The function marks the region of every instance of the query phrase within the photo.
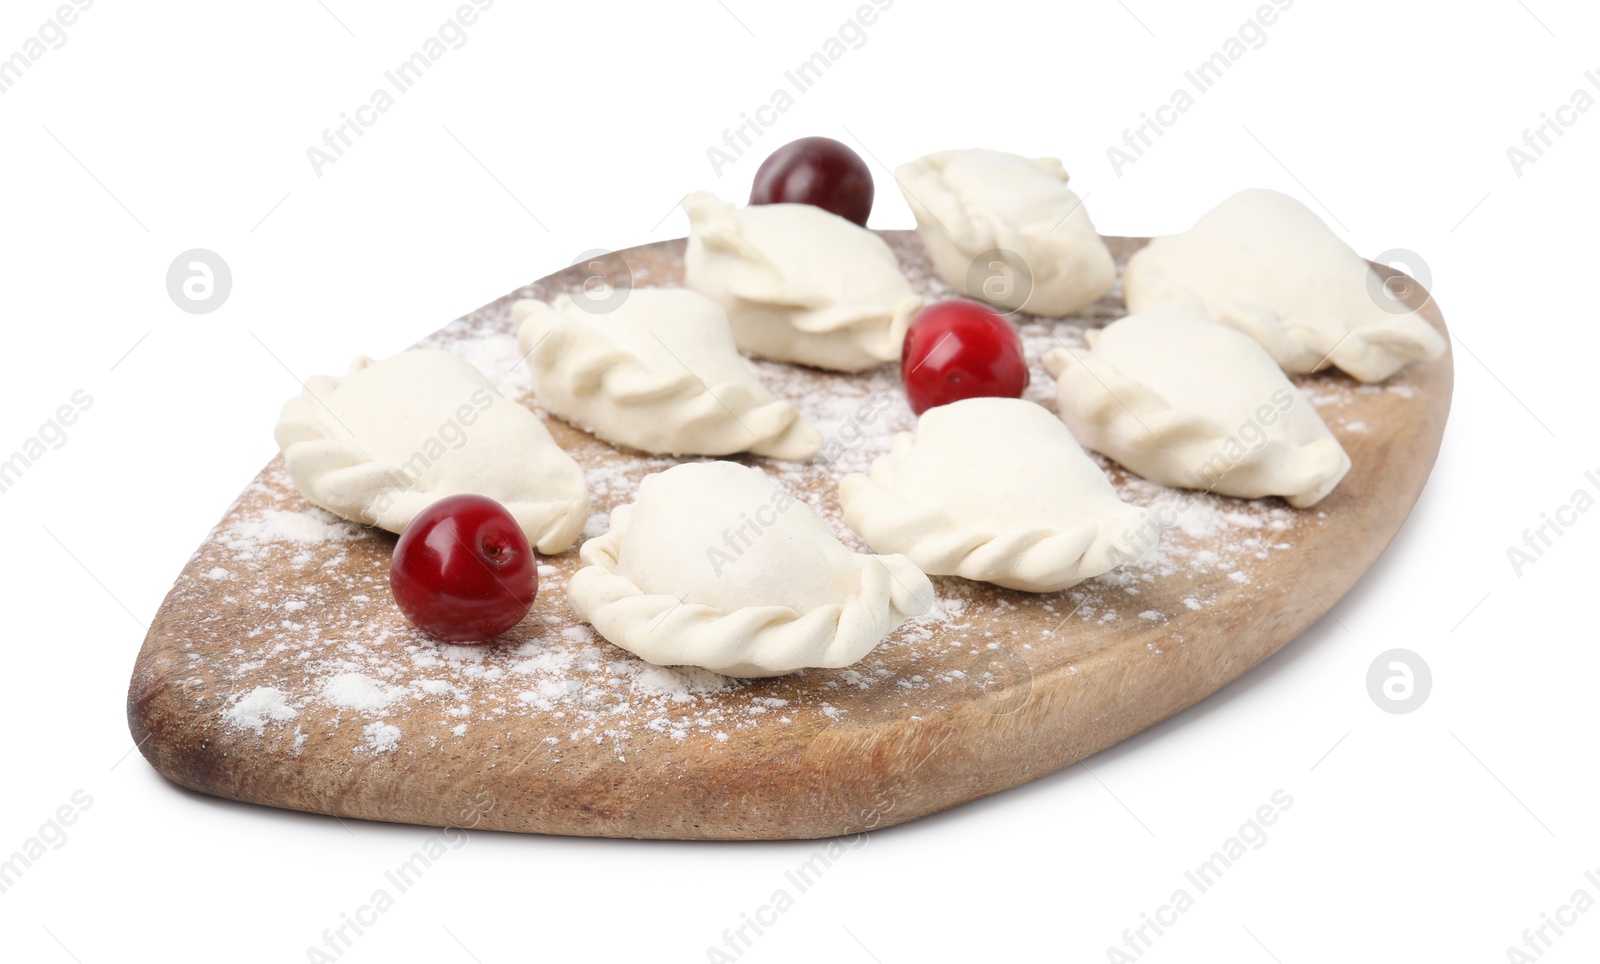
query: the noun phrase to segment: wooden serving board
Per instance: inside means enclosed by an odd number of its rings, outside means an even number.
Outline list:
[[[482,647],[438,646],[410,629],[390,599],[386,577],[394,536],[341,522],[304,502],[275,458],[246,489],[187,565],[157,615],[132,673],[127,709],[133,738],[153,767],[180,786],[226,798],[341,817],[572,835],[693,839],[811,838],[847,834],[910,820],[1052,773],[1182,710],[1236,679],[1325,615],[1382,553],[1418,498],[1439,449],[1453,384],[1451,356],[1405,370],[1384,386],[1362,386],[1336,372],[1297,379],[1351,455],[1354,467],[1336,491],[1311,510],[1166,490],[1103,463],[1125,500],[1174,509],[1155,556],[1059,594],[1034,595],[938,577],[938,609],[900,628],[857,666],[751,682],[651,667],[597,637],[568,610],[563,589],[578,565],[576,550],[542,560],[540,597],[531,616],[503,639]],[[915,420],[900,394],[895,366],[851,377],[763,362],[755,368],[830,438],[821,461],[799,464],[750,459],[819,511],[852,547],[864,548],[840,521],[835,483],[847,471],[861,471]],[[536,408],[512,333],[511,301],[578,290],[597,275],[643,287],[681,283],[683,240],[631,249],[551,276],[458,320],[423,344],[461,351],[512,396]],[[587,468],[594,505],[589,535],[605,530],[605,512],[631,499],[640,477],[673,461],[624,453],[546,415],[555,439]],[[1054,410],[1052,383],[1039,366],[1040,355],[1123,313],[1119,289],[1078,319],[1018,319],[1034,372],[1028,396]],[[912,232],[885,232],[914,285],[931,296],[946,293]],[[1409,299],[1443,332],[1438,308],[1414,284]],[[1120,264],[1145,241],[1108,238]],[[344,371],[348,358],[326,358],[324,371]]]

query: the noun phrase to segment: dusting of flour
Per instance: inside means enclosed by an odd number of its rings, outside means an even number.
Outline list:
[[[727,746],[774,726],[827,726],[850,718],[835,693],[876,693],[875,706],[912,718],[969,697],[1011,666],[1077,660],[1131,629],[1164,634],[1148,647],[1151,659],[1178,645],[1225,591],[1234,593],[1272,571],[1274,553],[1290,548],[1289,530],[1324,524],[1318,511],[1296,511],[1276,500],[1245,501],[1174,490],[1147,482],[1096,456],[1124,501],[1164,511],[1159,546],[1139,561],[1060,593],[1037,595],[1001,591],[952,578],[935,578],[938,601],[932,613],[906,623],[856,666],[764,681],[735,680],[702,670],[651,666],[607,642],[569,612],[564,587],[579,565],[576,551],[541,559],[539,603],[521,626],[491,646],[439,645],[408,626],[391,601],[386,576],[393,537],[347,523],[302,501],[278,461],[242,497],[236,511],[211,535],[175,591],[206,600],[228,615],[195,627],[186,645],[198,679],[213,679],[219,692],[195,688],[229,729],[301,749],[308,740],[338,740],[356,758],[385,760],[473,745],[514,767],[536,758],[557,764],[572,745],[600,749],[622,760],[641,742],[700,740]],[[827,440],[819,458],[803,463],[748,459],[810,504],[851,549],[868,549],[843,523],[835,491],[838,477],[867,469],[915,419],[901,394],[895,365],[851,377],[758,360],[751,364],[775,394],[794,403]],[[508,302],[465,317],[423,344],[463,354],[508,395],[538,410],[510,321]],[[557,439],[583,463],[594,507],[583,537],[605,533],[611,510],[632,500],[642,477],[675,461],[615,452],[552,421]],[[1084,348],[1084,332],[1121,314],[1109,298],[1072,320],[1017,319],[1033,369],[1026,397],[1054,411],[1053,383],[1038,362],[1051,347]],[[1368,422],[1344,413],[1360,395],[1386,391],[1403,397],[1407,386],[1358,387],[1341,376],[1297,380],[1340,437],[1369,431]],[[914,287],[933,298],[949,294],[914,247],[896,243]],[[515,722],[535,716],[544,735],[532,748],[509,741]],[[995,620],[1035,617],[1038,635],[1023,640]],[[635,283],[665,283],[640,270]],[[551,297],[551,289],[529,289],[521,294]]]

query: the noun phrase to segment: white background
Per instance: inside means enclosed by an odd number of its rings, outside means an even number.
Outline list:
[[[1596,632],[1589,617],[1600,512],[1586,514],[1540,561],[1515,575],[1505,552],[1600,470],[1594,416],[1596,162],[1600,109],[1586,113],[1518,177],[1505,150],[1590,80],[1600,10],[1577,2],[1496,0],[1467,4],[1300,0],[1140,161],[1115,174],[1106,153],[1254,12],[1252,0],[938,4],[902,0],[738,162],[716,177],[705,152],[853,15],[855,0],[512,5],[502,0],[338,162],[315,175],[305,153],[452,14],[452,1],[287,0],[277,4],[95,4],[0,100],[0,267],[5,335],[0,449],[9,454],[79,388],[95,400],[68,436],[0,498],[6,605],[0,858],[21,844],[80,788],[93,799],[61,845],[0,895],[6,959],[100,964],[148,941],[170,960],[296,961],[371,894],[429,831],[292,814],[201,798],[170,786],[129,750],[124,689],[146,623],[199,540],[274,450],[270,428],[297,375],[339,370],[358,352],[381,357],[590,248],[619,248],[686,233],[677,200],[700,187],[742,201],[761,156],[790,138],[830,134],[891,165],[936,149],[976,145],[1062,157],[1104,234],[1175,232],[1236,188],[1268,185],[1305,199],[1365,255],[1402,247],[1421,254],[1453,332],[1458,384],[1449,430],[1429,488],[1393,547],[1334,614],[1223,693],[1092,760],[1014,791],[867,838],[772,927],[742,959],[907,962],[943,959],[1100,960],[1280,787],[1294,798],[1268,837],[1143,954],[1147,961],[1497,961],[1581,889],[1599,899],[1594,767]],[[343,957],[346,961],[702,960],[815,846],[646,843],[480,833],[440,863]],[[209,316],[180,313],[164,289],[169,262],[197,246],[221,252],[234,271],[232,298]],[[1377,653],[1412,648],[1433,667],[1432,697],[1409,716],[1379,711],[1364,681]],[[11,0],[0,11],[0,58],[18,49],[55,10],[48,0]],[[1600,911],[1588,911],[1544,952],[1544,961],[1591,961],[1600,950]],[[911,227],[911,215],[879,164],[875,228]]]

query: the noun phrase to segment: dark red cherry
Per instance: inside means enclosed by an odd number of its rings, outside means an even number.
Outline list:
[[[780,203],[802,203],[816,206],[865,227],[872,208],[875,190],[870,170],[860,156],[844,144],[826,137],[806,137],[781,147],[765,160],[756,173],[749,203],[753,205]]]
[[[912,322],[902,346],[902,378],[911,408],[918,416],[929,408],[972,397],[1020,397],[1030,380],[1021,338],[1010,322],[986,306],[960,299],[938,302],[924,309]]]
[[[513,627],[529,612],[538,592],[537,561],[524,533],[509,512],[495,500],[476,495],[456,495],[439,500],[420,513],[401,534],[393,555],[390,578],[394,598],[405,616],[422,631],[440,640],[455,643],[483,642]]]

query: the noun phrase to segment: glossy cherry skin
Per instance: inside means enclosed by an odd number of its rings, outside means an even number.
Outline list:
[[[494,500],[479,495],[456,495],[439,500],[420,513],[401,534],[394,551],[390,574],[391,590],[402,612],[418,629],[442,641],[457,643],[483,642],[513,627],[527,615],[538,593],[537,561],[525,535],[507,510]]]
[[[870,170],[860,156],[844,144],[826,137],[808,137],[790,143],[780,148],[765,160],[756,173],[749,203],[753,205],[780,203],[802,203],[816,206],[865,227],[873,205],[875,190]]]
[[[1030,379],[1021,338],[1010,322],[984,305],[960,299],[938,302],[924,309],[912,322],[902,346],[902,378],[911,408],[918,415],[933,407],[972,397],[1021,397]]]

